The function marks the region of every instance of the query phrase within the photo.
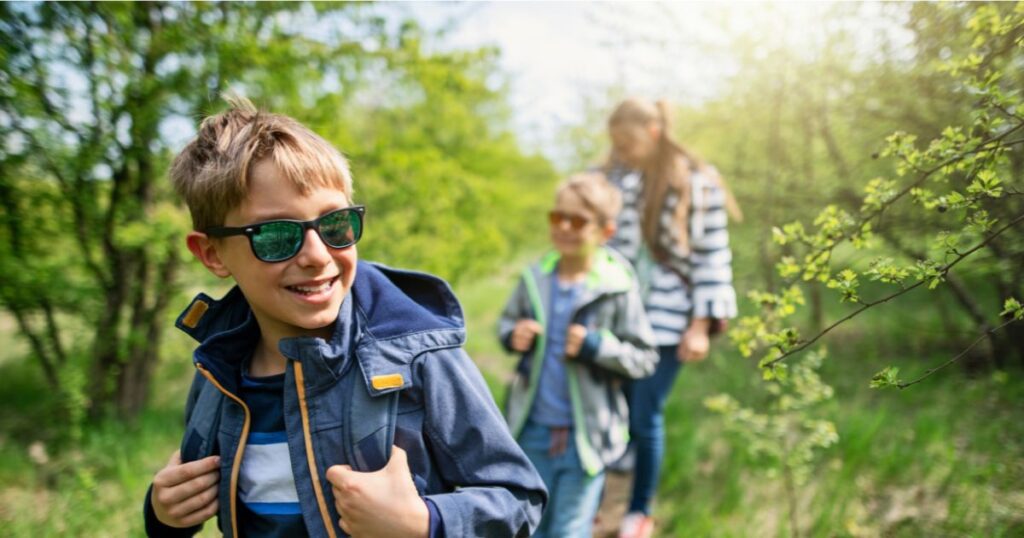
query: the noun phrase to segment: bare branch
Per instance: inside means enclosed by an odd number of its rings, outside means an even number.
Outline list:
[[[947,159],[929,169],[917,169],[920,175],[917,179],[906,186],[891,198],[887,200],[872,212],[862,217],[851,229],[859,229],[865,224],[880,216],[890,207],[928,179],[931,175],[948,166],[962,160],[968,156],[985,151],[990,151],[1001,148],[1024,143],[1024,138],[1000,144],[1006,138],[1012,134],[1024,128],[1024,122],[996,136],[990,138],[980,143],[974,148]],[[849,239],[849,233],[843,232],[828,244],[821,247],[820,251],[830,250],[844,240]],[[993,144],[998,144],[995,148],[989,147]]]
[[[50,342],[50,346],[53,350],[56,362],[59,367],[66,363],[67,357],[60,339],[61,332],[55,316],[54,309],[48,298],[44,296],[39,302],[43,310],[46,323],[48,337]]]
[[[47,380],[52,386],[56,387],[60,386],[59,378],[53,361],[47,352],[41,337],[34,331],[25,313],[20,306],[9,302],[5,305],[14,315],[21,332],[28,340],[35,354],[40,362]]]
[[[876,301],[863,303],[861,307],[833,323],[809,340],[802,342],[795,347],[786,351],[781,355],[766,363],[763,367],[771,367],[792,355],[805,349],[834,329],[872,307],[885,303],[918,287],[927,282],[930,279],[922,279],[910,286]],[[1018,223],[1024,221],[1024,214],[1021,214],[979,243],[961,254],[955,259],[938,270],[939,274],[943,276],[962,260],[968,257],[978,250],[985,247],[997,237]]]
[[[994,333],[1018,320],[1013,318],[996,327],[991,328],[984,332],[970,345],[955,356],[938,366],[928,370],[921,376],[915,380],[903,383],[898,383],[897,387],[902,390],[920,382],[929,377],[933,374],[945,368],[959,360],[978,344],[984,340],[990,338]]]

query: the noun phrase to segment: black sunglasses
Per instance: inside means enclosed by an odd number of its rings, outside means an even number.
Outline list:
[[[213,237],[225,237],[239,235],[247,235],[254,255],[262,261],[272,263],[288,260],[298,254],[302,247],[307,229],[314,229],[325,244],[336,249],[344,248],[356,244],[362,236],[365,206],[359,205],[334,210],[310,221],[286,220],[271,220],[240,227],[215,227],[207,229],[204,233]]]

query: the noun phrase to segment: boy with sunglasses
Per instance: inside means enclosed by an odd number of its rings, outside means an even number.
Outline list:
[[[510,436],[478,371],[461,348],[465,335],[461,310],[448,285],[434,277],[357,261],[356,245],[363,233],[364,207],[352,204],[349,168],[341,154],[316,134],[289,117],[259,112],[245,99],[229,98],[230,110],[204,120],[197,136],[176,158],[169,175],[189,207],[195,230],[186,235],[189,250],[212,273],[238,284],[220,301],[200,293],[176,324],[200,342],[193,359],[197,370],[186,405],[186,430],[181,448],[155,476],[145,503],[145,529],[150,536],[191,536],[214,514],[225,536],[526,536],[537,526],[547,494],[532,465]]]
[[[549,213],[550,235],[554,249],[525,270],[499,321],[499,338],[508,351],[523,354],[508,395],[505,414],[514,435],[542,476],[551,498],[536,536],[589,537],[604,483],[604,467],[624,454],[628,439],[628,410],[621,388],[624,379],[650,375],[657,361],[653,333],[645,314],[630,264],[603,244],[612,236],[621,202],[618,190],[599,173],[587,173],[571,177],[557,189],[555,208]]]

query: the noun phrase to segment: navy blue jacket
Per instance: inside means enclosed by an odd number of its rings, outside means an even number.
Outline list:
[[[462,348],[466,334],[461,308],[447,284],[435,277],[359,261],[353,288],[343,303],[331,341],[310,337],[283,339],[279,346],[286,359],[284,408],[290,458],[304,520],[310,537],[344,536],[325,471],[334,464],[350,464],[357,470],[372,470],[386,463],[391,440],[406,451],[417,490],[437,506],[446,536],[529,536],[537,527],[548,495],[541,479],[510,434],[480,374]],[[194,353],[196,373],[186,406],[186,431],[181,450],[184,462],[215,454],[221,455],[218,525],[225,536],[237,536],[237,480],[249,425],[248,411],[237,396],[242,361],[252,353],[260,331],[244,297],[237,286],[218,302],[200,293],[176,324],[201,343]],[[347,419],[343,413],[353,394],[362,394],[368,405],[396,405],[393,437],[371,420]],[[149,535],[192,536],[199,528],[175,529],[159,523],[146,497],[146,528]]]

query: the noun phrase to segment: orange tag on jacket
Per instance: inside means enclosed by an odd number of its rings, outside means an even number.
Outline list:
[[[198,323],[209,307],[207,303],[201,300],[197,300],[192,305],[182,321],[184,325],[190,328],[195,328]]]
[[[404,379],[402,375],[398,373],[394,374],[382,375],[375,376],[371,379],[371,383],[374,389],[380,390],[401,387],[404,383]]]

